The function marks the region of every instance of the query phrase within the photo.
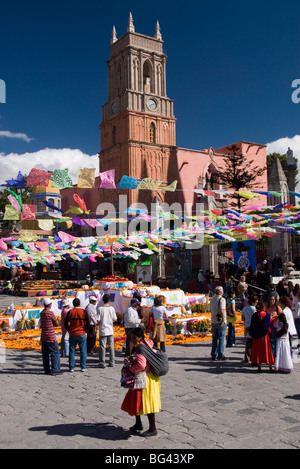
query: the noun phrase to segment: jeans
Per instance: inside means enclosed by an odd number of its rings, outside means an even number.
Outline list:
[[[67,332],[62,334],[61,343],[61,357],[69,357],[69,333]]]
[[[223,324],[221,327],[219,324],[212,324],[212,342],[211,357],[220,359],[224,357],[225,344],[226,336],[227,324]]]
[[[115,359],[114,341],[114,337],[115,336],[112,335],[108,336],[100,336],[100,341],[99,339],[100,344],[99,353],[99,365],[102,367],[106,366],[105,365],[106,342],[107,344],[108,342],[109,356],[109,365],[112,366],[114,365]]]
[[[165,346],[165,342],[160,342],[160,350],[164,352],[166,352]],[[154,346],[157,347],[158,347],[158,343],[156,342],[154,342]]]
[[[42,341],[42,351],[43,365],[45,373],[50,374],[52,371],[52,373],[56,373],[60,372],[60,357],[59,346],[57,341],[49,342]],[[51,362],[51,366],[50,368],[49,357]]]
[[[228,327],[227,342],[227,347],[229,347],[233,345],[235,345],[235,327],[232,323],[228,323]]]
[[[96,341],[96,334],[95,325],[91,325],[90,323],[89,329],[87,333],[87,353],[92,353],[94,350],[95,345]]]
[[[80,357],[80,365],[81,369],[86,369],[87,347],[86,335],[80,335],[76,336],[70,336],[69,339],[69,369],[71,370],[75,368],[75,351],[77,343],[79,345]]]

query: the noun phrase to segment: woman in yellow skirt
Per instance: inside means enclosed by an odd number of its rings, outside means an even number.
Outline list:
[[[132,416],[135,415],[136,421],[134,426],[129,429],[133,433],[140,433],[143,429],[141,419],[141,415],[147,415],[149,423],[149,429],[141,434],[141,436],[149,437],[157,435],[157,432],[155,420],[155,414],[161,409],[160,386],[160,381],[159,377],[155,377],[150,370],[149,366],[145,357],[134,351],[132,359],[133,364],[129,367],[129,371],[135,374],[135,382],[134,387],[128,390],[121,407],[121,409],[128,413]],[[136,347],[140,345],[153,348],[153,341],[144,337],[144,332],[142,328],[136,328],[132,333],[132,338]]]

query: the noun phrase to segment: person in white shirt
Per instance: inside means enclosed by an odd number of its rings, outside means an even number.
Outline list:
[[[89,329],[87,332],[87,353],[89,354],[93,354],[96,341],[96,335],[97,313],[96,307],[97,301],[97,297],[93,295],[89,297],[89,304],[87,305],[85,309],[89,317],[90,322]]]
[[[282,309],[282,313],[284,313],[289,327],[288,328],[289,333],[292,337],[297,335],[297,330],[295,326],[294,317],[291,309],[290,308],[290,298],[287,296],[282,296],[279,301]]]
[[[103,294],[103,306],[98,308],[99,330],[99,341],[100,345],[99,352],[99,368],[105,368],[105,362],[106,344],[108,344],[109,356],[109,365],[107,366],[113,367],[115,362],[114,339],[113,328],[113,324],[117,319],[115,308],[109,304],[110,300],[110,294]]]
[[[227,327],[226,312],[226,301],[223,295],[223,289],[221,286],[217,286],[214,291],[214,295],[210,302],[211,319],[212,327],[212,341],[211,356],[212,360],[226,360],[224,355],[225,347],[225,343]]]
[[[154,324],[153,335],[152,339],[156,348],[159,341],[160,344],[160,349],[165,352],[165,343],[166,339],[165,324],[164,320],[168,318],[167,310],[163,305],[163,297],[154,297],[154,305],[150,309],[150,316],[152,313]]]
[[[131,301],[124,314],[124,325],[126,336],[126,344],[125,355],[128,356],[130,355],[134,344],[132,340],[131,339],[131,333],[134,329],[140,325],[141,321],[140,317],[139,317],[137,309],[140,305],[140,301],[137,300],[139,299],[133,298]]]

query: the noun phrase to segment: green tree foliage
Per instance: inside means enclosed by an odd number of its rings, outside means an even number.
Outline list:
[[[224,159],[225,163],[225,167],[223,172],[219,174],[219,178],[220,182],[226,185],[228,190],[239,191],[244,189],[251,190],[255,185],[257,178],[263,175],[267,168],[265,167],[254,166],[254,160],[246,159],[243,155],[238,152],[239,148],[235,145],[228,147],[229,153]],[[232,195],[233,200],[230,205],[240,211],[242,207],[246,202],[246,200],[242,198],[237,194]]]

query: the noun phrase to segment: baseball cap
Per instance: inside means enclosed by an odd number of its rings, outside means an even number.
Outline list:
[[[97,297],[95,296],[91,296],[90,295],[89,300],[96,301],[97,301]]]
[[[134,298],[131,300],[131,304],[139,304],[141,303],[137,300],[139,299]]]
[[[43,302],[45,306],[52,304],[52,300],[49,298],[45,298]]]
[[[63,300],[62,302],[62,306],[65,307],[65,306],[69,306],[69,301],[67,300]]]

